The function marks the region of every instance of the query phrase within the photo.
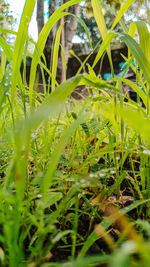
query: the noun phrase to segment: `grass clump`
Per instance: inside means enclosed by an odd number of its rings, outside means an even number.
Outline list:
[[[119,12],[109,33],[107,31],[100,4],[98,0],[91,1],[95,17],[103,40],[92,67],[89,67],[89,73],[85,75],[79,74],[59,85],[56,81],[56,65],[51,73],[41,60],[47,37],[54,24],[63,16],[67,15],[65,11],[66,7],[81,2],[76,0],[69,1],[53,14],[44,27],[35,46],[32,60],[29,85],[27,85],[25,72],[21,77],[20,68],[22,57],[24,61],[24,73],[26,64],[26,45],[29,40],[27,32],[35,1],[27,0],[22,16],[14,47],[10,47],[4,39],[0,38],[0,43],[3,49],[0,71],[0,116],[1,120],[0,139],[0,149],[1,153],[0,166],[0,256],[1,266],[41,266],[45,267],[58,266],[149,266],[150,236],[149,218],[150,214],[150,185],[149,178],[150,170],[149,163],[150,147],[149,133],[150,129],[149,108],[150,69],[149,34],[146,24],[139,22],[132,23],[129,32],[124,28],[124,32],[119,34],[112,32],[124,13],[134,1],[126,1]],[[136,84],[125,78],[125,72],[120,78],[114,77],[113,65],[110,50],[110,43],[117,35],[129,48],[128,56],[125,60],[127,65],[126,71],[131,66],[136,76]],[[112,74],[111,81],[104,81],[95,75],[93,68],[106,50],[109,58]],[[45,69],[49,74],[53,87],[52,93],[48,96],[43,74],[43,81],[45,90],[44,95],[38,94],[35,89],[37,65],[39,64],[43,73]],[[89,95],[84,101],[78,102],[68,97],[79,84],[91,89],[94,95]],[[123,90],[123,84],[128,84],[138,95],[137,103],[130,100]],[[139,44],[133,39],[136,29],[139,35]],[[57,54],[55,49],[54,61],[57,62]],[[135,66],[130,64],[134,58]],[[10,62],[6,65],[5,57]],[[144,107],[140,103],[141,97]],[[123,100],[128,98],[128,103]]]

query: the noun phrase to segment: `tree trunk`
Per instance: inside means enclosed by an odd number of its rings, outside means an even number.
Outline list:
[[[47,67],[51,66],[50,65],[50,57],[48,56],[52,50],[53,44],[58,28],[60,24],[64,24],[64,26],[62,30],[61,43],[64,49],[66,58],[66,65],[68,62],[69,54],[68,50],[72,48],[72,39],[76,31],[77,24],[77,20],[72,16],[70,15],[63,18],[55,24],[50,32],[49,36],[47,40],[45,49],[44,53],[47,59]],[[37,14],[38,28],[38,32],[39,34],[41,30],[44,25],[44,0],[38,0],[37,3]],[[62,64],[61,48],[59,54],[58,59],[58,63],[57,74],[56,78],[59,83],[63,82],[65,79],[65,75]],[[58,7],[58,0],[49,0],[49,17],[55,12]],[[79,9],[80,4],[76,4],[76,5],[70,7],[65,10],[65,11],[73,14],[78,15]],[[61,5],[69,1],[70,0],[61,0]]]
[[[65,37],[65,46],[66,50],[70,50],[72,47],[72,39],[75,33],[76,33],[77,23],[77,19],[71,15],[67,16],[66,15],[65,22],[66,20],[65,27],[65,31],[64,29]],[[80,8],[79,4],[76,4],[76,5],[69,7],[66,11],[77,16],[79,12],[79,8]],[[64,0],[64,3],[68,2],[68,0]]]
[[[55,37],[58,27],[58,24],[60,24],[59,22],[55,24],[51,30],[48,38],[46,46],[51,49],[52,49],[53,41]],[[57,0],[49,0],[49,17],[56,11],[57,7],[58,3],[57,5]]]
[[[37,17],[38,31],[38,35],[39,35],[44,25],[44,0],[37,0]]]
[[[59,26],[64,23],[64,26],[62,30],[61,43],[64,49],[65,53],[66,60],[66,64],[68,64],[69,55],[69,51],[72,47],[72,39],[74,35],[76,32],[77,22],[76,18],[71,15],[69,15],[67,16],[62,18],[53,28],[49,36],[48,45],[48,46],[52,48],[52,44],[56,34],[56,32]],[[62,63],[62,57],[60,52],[58,60],[57,77],[57,81],[59,82],[63,82],[65,79],[65,75]],[[81,5],[77,4],[75,5],[70,7],[65,10],[67,12],[76,15],[78,15],[80,6]],[[54,0],[49,2],[49,15],[50,17],[57,8],[57,0]],[[70,0],[61,0],[61,5],[69,1]]]

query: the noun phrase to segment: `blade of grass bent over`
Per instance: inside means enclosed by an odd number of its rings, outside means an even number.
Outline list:
[[[137,42],[129,35],[125,33],[121,33],[120,37],[123,42],[126,43],[126,44],[130,50],[132,54],[135,58],[137,62],[137,63],[142,70],[146,80],[150,87],[150,62],[145,55],[143,51]]]
[[[12,30],[1,28],[0,27],[0,32],[6,33],[10,34],[17,35],[17,32]]]
[[[138,21],[133,23],[136,25],[138,32],[140,40],[140,46],[150,62],[150,33],[148,32],[148,28],[145,22],[143,21]]]
[[[135,84],[135,83],[130,80],[123,78],[114,78],[111,80],[118,81],[128,84],[131,88],[133,88],[134,91],[139,95],[143,102],[146,107],[147,107],[147,98],[146,94],[142,91],[140,87]]]
[[[24,121],[18,122],[18,126],[16,128],[16,138],[18,141],[21,137],[22,143],[24,143],[25,134],[26,134],[33,129],[39,126],[43,121],[47,120],[48,116],[53,116],[56,114],[58,114],[63,110],[64,104],[67,98],[78,85],[81,80],[82,80],[83,76],[84,75],[80,75],[69,79],[63,83],[54,90],[52,94],[50,94],[42,104],[35,111],[30,113],[28,117]],[[22,131],[24,131],[24,135],[22,135]]]
[[[12,60],[13,54],[13,52],[10,47],[4,39],[0,36],[0,45],[4,51],[6,55],[9,62],[13,61]]]

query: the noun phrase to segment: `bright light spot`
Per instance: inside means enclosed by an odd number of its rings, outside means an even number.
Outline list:
[[[25,3],[25,0],[9,0],[7,1],[10,6],[10,11],[14,12],[13,13],[14,18],[18,21],[17,22],[15,26],[15,30],[17,31],[19,26],[19,24]],[[29,26],[29,36],[30,36],[36,41],[37,41],[38,35],[37,27],[36,16],[36,4],[34,10]]]
[[[150,155],[150,150],[143,150],[143,154],[145,154]]]
[[[84,43],[84,40],[79,37],[78,35],[74,35],[72,41],[74,43]]]

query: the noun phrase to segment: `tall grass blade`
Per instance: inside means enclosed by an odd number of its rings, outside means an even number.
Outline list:
[[[27,38],[28,34],[28,28],[30,20],[32,16],[32,15],[36,0],[28,0],[25,2],[25,6],[22,15],[20,24],[15,43],[14,51],[13,56],[12,75],[12,79],[11,94],[12,108],[14,104],[14,99],[16,90],[16,86],[18,83],[18,79],[20,71],[20,67],[22,58],[22,56],[24,49],[25,42]]]
[[[89,42],[90,47],[92,47],[92,44],[88,29],[88,28],[84,22],[81,18],[73,14],[72,14],[81,25],[84,29]]]
[[[69,13],[65,12],[60,12],[71,6],[80,2],[80,0],[71,0],[58,8],[51,16],[45,25],[40,33],[36,46],[36,47],[34,50],[33,56],[30,73],[29,92],[29,98],[31,107],[33,107],[33,88],[35,80],[36,74],[36,69],[39,62],[39,60],[42,54],[49,34],[52,28],[58,20],[65,16],[69,15]]]
[[[96,22],[98,26],[99,31],[101,35],[102,40],[104,40],[106,37],[108,33],[107,34],[107,29],[104,17],[101,6],[99,0],[91,0],[91,2],[93,9],[94,14]],[[109,43],[107,47],[106,48],[106,49],[108,56],[111,70],[112,74],[112,76],[114,76],[114,72],[112,60],[111,55],[111,51]]]
[[[98,0],[91,0],[91,2],[93,9],[94,14],[98,27],[99,30],[102,38],[104,40],[107,35],[107,29],[103,14],[102,9],[100,3],[100,1]]]
[[[59,48],[60,45],[59,45],[61,37],[61,35],[62,27],[65,25],[64,24],[60,25],[60,26],[57,32],[54,46],[53,54],[52,73],[52,84],[51,91],[53,92],[55,88],[56,73],[57,71],[58,58]]]
[[[142,70],[146,80],[150,87],[150,74],[149,76],[150,70],[150,62],[139,45],[131,36],[125,33],[122,33],[120,36],[121,40],[127,45],[130,50],[132,54],[135,58],[137,62],[137,63]]]
[[[97,50],[97,48],[101,42],[101,39],[95,46],[91,52],[85,59],[78,70],[76,74],[76,75],[80,74],[81,70],[84,69],[87,62],[90,57],[93,53],[93,52]]]
[[[107,29],[104,17],[101,6],[99,0],[91,0],[91,2],[93,9],[94,14],[96,22],[98,26],[99,31],[101,35],[102,40],[104,40],[106,37],[108,33],[107,34]],[[108,54],[109,59],[111,59],[110,46],[108,45],[106,49]]]
[[[114,38],[118,35],[116,34],[111,32],[109,33],[108,33],[106,37],[104,39],[97,54],[92,66],[93,69],[98,62],[103,54],[106,49],[107,51],[107,47],[111,44],[110,43],[112,40]]]
[[[148,30],[148,28],[145,22],[143,21],[138,21],[136,22],[135,23],[135,24],[137,28],[139,36],[140,43],[140,47],[141,47],[144,53],[150,62],[150,34]]]
[[[124,14],[132,4],[135,0],[127,0],[123,5],[120,10],[116,18],[115,19],[115,20],[111,28],[111,32],[120,20]]]

